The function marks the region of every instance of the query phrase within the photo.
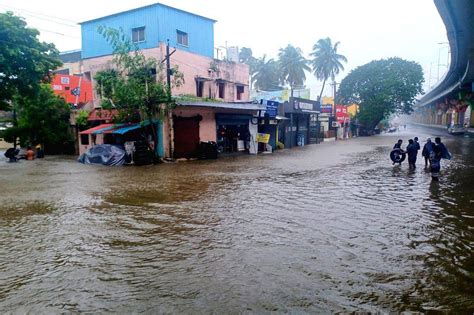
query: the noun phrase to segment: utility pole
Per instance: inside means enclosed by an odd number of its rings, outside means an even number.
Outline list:
[[[337,89],[337,87],[338,83],[334,80],[331,85],[333,86],[333,101],[334,105],[333,109],[334,117],[334,121],[336,121],[337,123],[336,106],[336,99],[337,93],[336,95]],[[340,127],[336,127],[335,132],[335,140],[337,140],[338,128]]]
[[[428,82],[429,81],[428,85],[430,86],[427,88],[431,89],[431,85],[432,73],[432,66],[434,62],[431,62],[430,65],[429,78]]]
[[[443,46],[438,49],[438,63],[437,76],[437,80],[439,83],[440,69],[440,65],[441,67],[440,60],[440,54],[442,49],[447,47],[445,46],[443,48]],[[445,45],[450,43],[448,42],[441,42],[437,44],[440,45]],[[448,50],[448,63],[449,61],[449,54],[450,52],[449,47],[450,49],[449,45],[447,46]],[[448,64],[445,65],[448,67]]]
[[[167,84],[168,94],[169,102],[171,99],[171,75],[170,56],[170,52],[169,39],[167,40],[166,53],[166,66],[167,80]]]
[[[168,121],[169,129],[169,154],[171,159],[173,159],[174,154],[173,131],[174,131],[173,124],[173,116],[171,111],[168,106],[171,101],[171,78],[172,72],[170,62],[170,56],[171,56],[170,52],[169,39],[167,40],[166,53],[166,69],[167,85],[168,103],[166,104],[167,110]],[[176,50],[172,52],[174,53]]]

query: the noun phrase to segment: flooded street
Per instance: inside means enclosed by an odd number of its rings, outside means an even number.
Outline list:
[[[255,313],[276,312],[404,311],[451,310],[474,311],[474,139],[446,136],[443,131],[410,128],[397,134],[347,140],[281,151],[271,155],[229,157],[213,161],[201,161],[144,167],[109,167],[81,165],[72,158],[49,157],[45,160],[12,164],[0,160],[0,311],[59,313],[64,312]],[[409,137],[418,136],[423,145],[425,139],[440,133],[455,159],[442,162],[443,172],[439,183],[432,183],[420,153],[416,171],[409,171],[406,162],[401,168],[392,166],[388,155],[397,139],[403,138],[405,147]]]

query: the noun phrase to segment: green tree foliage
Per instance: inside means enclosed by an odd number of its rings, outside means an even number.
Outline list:
[[[268,91],[277,90],[281,89],[280,82],[280,69],[278,63],[272,59],[267,59],[265,54],[264,56],[258,59],[256,63],[256,70],[254,76],[254,87],[258,89]]]
[[[13,101],[13,106],[17,112],[18,118],[17,125],[4,131],[3,135],[6,141],[13,142],[18,136],[21,146],[43,144],[46,149],[54,147],[64,147],[70,144],[72,139],[69,130],[70,109],[65,100],[55,95],[52,90],[49,84],[41,84],[39,88],[38,92],[34,98],[27,96],[16,96]]]
[[[76,125],[81,129],[87,126],[88,124],[89,112],[85,110],[80,110],[77,112],[76,121]]]
[[[113,49],[113,68],[100,71],[94,76],[97,83],[96,88],[97,92],[101,96],[103,108],[114,108],[128,114],[139,113],[141,118],[150,120],[163,117],[170,110],[174,108],[175,104],[171,97],[171,93],[164,82],[163,65],[153,58],[146,58],[136,45],[120,30],[104,27],[99,27],[99,31],[107,40],[111,45]],[[176,68],[173,72],[173,86],[180,86],[183,82],[183,76]]]
[[[59,53],[53,44],[44,43],[39,41],[37,37],[39,33],[36,29],[28,28],[24,20],[10,12],[5,13],[0,13],[0,110],[6,110],[10,109],[11,102],[16,95],[29,96],[35,98],[40,88],[40,83],[50,82],[52,78],[52,71],[56,69],[61,65],[61,61],[58,59]]]
[[[255,76],[258,71],[258,59],[253,56],[253,53],[251,48],[244,47],[240,49],[239,58],[239,62],[246,64],[249,66],[250,83],[250,88],[252,89],[253,88],[253,84],[255,81]]]
[[[366,129],[371,130],[381,121],[392,114],[408,114],[413,111],[413,107],[416,96],[422,93],[422,85],[424,81],[422,68],[418,63],[404,60],[397,57],[370,62],[351,71],[348,76],[342,80],[339,91],[339,96],[343,103],[348,104],[355,103],[360,105],[358,116],[359,121]]]
[[[286,47],[280,49],[278,54],[281,79],[281,82],[289,85],[292,92],[294,88],[303,87],[306,79],[305,71],[312,71],[308,65],[308,61],[304,57],[301,49],[290,45]]]
[[[326,82],[330,77],[332,81],[335,81],[335,76],[342,70],[343,72],[344,68],[342,62],[347,62],[347,58],[342,55],[337,53],[338,47],[341,42],[336,42],[333,47],[330,37],[323,39],[319,39],[313,47],[313,51],[310,55],[314,58],[311,61],[312,68],[315,75],[317,79],[323,81],[322,89],[318,98],[321,99],[324,89]]]

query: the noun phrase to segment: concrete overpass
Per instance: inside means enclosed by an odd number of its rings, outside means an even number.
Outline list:
[[[474,70],[474,0],[433,0],[446,27],[451,53],[451,60],[448,72],[438,84],[421,98],[417,105],[417,109],[415,116],[424,120],[419,122],[435,124],[463,123],[466,122],[472,126],[474,123],[474,117],[470,119],[474,112],[474,98],[473,94]]]

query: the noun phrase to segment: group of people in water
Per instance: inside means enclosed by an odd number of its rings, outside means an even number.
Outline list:
[[[451,159],[451,155],[444,144],[441,141],[441,137],[436,137],[433,143],[430,138],[428,138],[422,149],[422,155],[425,161],[425,168],[430,168],[431,176],[434,181],[438,181],[441,167],[441,159]],[[405,150],[402,149],[403,140],[399,139],[393,148],[393,150],[390,155],[394,165],[398,163],[400,166],[407,156],[410,169],[415,169],[418,153],[421,149],[418,137],[413,138],[415,139],[409,139],[408,144]]]
[[[15,162],[23,158],[23,159],[28,160],[34,160],[36,158],[40,159],[45,157],[44,156],[44,151],[41,146],[42,145],[37,145],[36,148],[36,154],[35,152],[31,146],[28,146],[23,154],[20,154],[20,150],[18,148],[12,147],[14,148],[9,148],[4,154],[9,160],[9,162]]]

